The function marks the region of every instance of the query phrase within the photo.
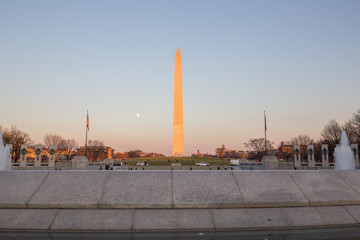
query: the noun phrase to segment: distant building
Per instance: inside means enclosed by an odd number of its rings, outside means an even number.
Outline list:
[[[195,157],[204,157],[204,154],[199,151],[201,150],[198,149],[196,154],[193,154],[190,156]]]
[[[154,152],[150,152],[152,153],[147,153],[146,152],[145,157],[150,157],[154,158],[161,157],[165,157],[163,154]]]
[[[116,152],[115,153],[113,157],[115,159],[126,159],[136,157],[152,158],[165,157],[165,155],[164,154],[155,152],[145,153],[140,150],[133,150],[132,152],[131,150],[129,155],[129,152]],[[128,156],[130,155],[130,157]]]
[[[279,148],[279,150],[276,154],[276,157],[279,159],[283,159],[287,161],[293,161],[294,150],[294,146],[292,145],[286,145],[282,140],[281,145]]]
[[[128,157],[128,152],[122,152],[124,153],[120,152],[116,152],[114,155],[114,159],[127,159]]]
[[[104,146],[87,146],[87,149],[86,156],[89,161],[102,161],[106,159],[113,159],[114,155],[114,149],[110,148],[112,147]],[[85,146],[82,146],[77,149],[77,156],[85,156]]]
[[[203,156],[206,157],[216,157],[216,155],[207,153],[203,153]]]
[[[27,157],[27,162],[34,162],[35,156],[35,146],[28,146],[27,148],[26,159]],[[44,161],[48,160],[49,152],[48,154],[48,149],[42,148],[41,155],[41,160]]]

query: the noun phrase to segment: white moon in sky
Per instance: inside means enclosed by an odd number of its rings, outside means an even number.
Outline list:
[[[139,112],[138,114],[137,112],[136,117],[139,118],[140,116]]]

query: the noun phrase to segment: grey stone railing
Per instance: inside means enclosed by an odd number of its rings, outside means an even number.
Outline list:
[[[95,231],[103,230],[120,231],[187,230],[218,230],[260,228],[287,228],[325,226],[360,226],[360,171],[110,171],[2,171],[0,175],[0,229],[43,230],[72,230]]]

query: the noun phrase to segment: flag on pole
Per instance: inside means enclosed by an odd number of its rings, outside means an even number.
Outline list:
[[[87,130],[89,130],[89,116],[87,111]]]
[[[267,131],[267,124],[266,117],[266,113],[264,110],[264,121],[265,127],[265,131]]]

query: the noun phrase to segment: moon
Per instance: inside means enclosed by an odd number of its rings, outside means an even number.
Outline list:
[[[137,112],[136,117],[139,118],[140,116],[139,112],[138,114]]]

